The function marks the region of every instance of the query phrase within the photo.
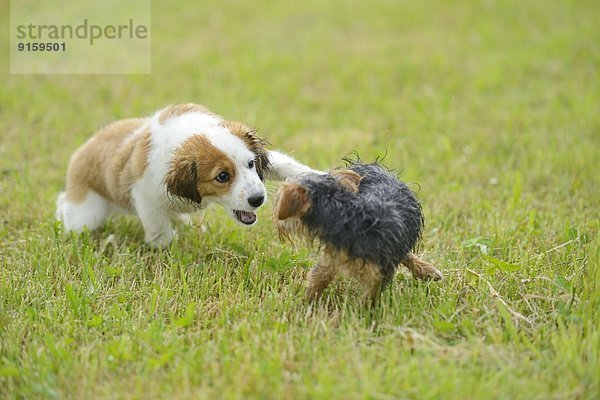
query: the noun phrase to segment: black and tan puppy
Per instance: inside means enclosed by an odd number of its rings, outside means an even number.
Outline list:
[[[441,272],[432,265],[421,260],[412,253],[421,235],[424,219],[420,204],[411,189],[378,163],[366,164],[349,162],[347,169],[333,171],[327,174],[307,173],[283,184],[278,192],[274,214],[280,238],[289,241],[295,238],[303,238],[311,242],[316,241],[322,246],[322,258],[308,273],[308,297],[314,298],[321,294],[339,272],[347,272],[361,283],[369,300],[376,300],[382,289],[392,281],[396,269],[399,264],[405,265],[415,278],[439,280],[443,278]]]

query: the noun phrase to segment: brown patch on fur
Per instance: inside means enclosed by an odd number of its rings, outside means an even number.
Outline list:
[[[294,238],[304,240],[309,244],[313,244],[315,237],[314,232],[309,231],[302,222],[301,218],[310,207],[312,201],[306,192],[308,199],[298,199],[298,193],[293,190],[308,190],[300,185],[289,183],[284,183],[279,188],[275,196],[273,217],[275,222],[279,238],[282,242],[292,243]],[[304,203],[304,207],[300,207],[297,217],[291,217],[293,207],[292,202],[297,202],[298,205]]]
[[[110,173],[107,177],[107,181],[108,189],[112,199],[118,204],[126,208],[132,208],[130,190],[134,182],[141,178],[147,167],[151,135],[149,130],[145,130],[136,137],[126,143],[114,156],[111,161],[109,168]]]
[[[402,261],[402,264],[409,269],[414,278],[425,280],[440,280],[444,278],[441,272],[431,264],[426,262],[422,260],[412,253],[409,253],[406,259]]]
[[[201,105],[192,103],[186,103],[184,104],[172,105],[168,107],[160,114],[159,121],[160,124],[165,124],[169,120],[184,114],[191,113],[199,113],[211,115],[221,119],[221,117],[213,113],[207,108]]]
[[[277,212],[276,214],[278,220],[284,220],[293,217],[301,218],[308,210],[311,207],[312,203],[308,190],[303,186],[292,184],[284,184],[280,190],[276,207]]]
[[[141,177],[147,165],[148,154],[150,149],[150,133],[145,131],[128,140],[129,136],[142,125],[145,119],[125,119],[108,125],[100,130],[72,155],[67,173],[66,194],[68,200],[74,202],[83,202],[90,190],[112,201],[123,208],[131,208],[129,193],[129,189],[134,182]]]
[[[331,175],[343,186],[350,191],[357,194],[360,183],[362,178],[359,174],[349,169],[339,170],[333,171]]]
[[[168,190],[172,194],[199,204],[204,196],[223,196],[229,191],[236,173],[234,164],[228,156],[220,150],[213,146],[209,139],[201,135],[194,135],[181,144],[175,152],[164,180]],[[214,179],[222,172],[227,172],[230,177],[228,181],[223,183],[219,182]]]
[[[230,132],[244,141],[249,150],[255,154],[255,163],[258,174],[261,180],[263,180],[270,167],[268,156],[268,143],[256,134],[256,130],[245,125],[239,122],[231,121],[222,121],[220,125],[227,129]]]

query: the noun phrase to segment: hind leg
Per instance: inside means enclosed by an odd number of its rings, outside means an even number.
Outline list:
[[[427,263],[416,256],[412,253],[409,253],[405,259],[401,263],[409,269],[414,278],[425,280],[440,280],[444,277],[441,272],[431,264]]]
[[[362,260],[356,260],[348,265],[349,272],[361,285],[363,289],[363,297],[368,305],[376,305],[381,293],[385,287],[393,278],[393,269],[389,275],[384,275],[381,268],[376,264]]]
[[[65,230],[70,231],[81,232],[85,227],[89,230],[94,230],[101,226],[109,213],[110,209],[110,204],[102,197],[93,191],[89,191],[83,196],[83,200],[79,202],[70,200],[68,194],[64,192],[59,195],[57,201],[56,219],[62,221]]]

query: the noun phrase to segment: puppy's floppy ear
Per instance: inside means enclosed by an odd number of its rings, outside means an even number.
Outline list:
[[[201,197],[197,188],[197,165],[195,161],[182,159],[174,159],[171,163],[170,167],[164,179],[168,192],[171,194],[191,201],[197,203],[201,203]]]
[[[255,163],[258,175],[262,181],[271,168],[268,156],[268,143],[257,135],[256,130],[236,121],[223,121],[219,124],[244,141],[249,150],[255,154]]]
[[[264,178],[270,169],[271,165],[268,156],[268,148],[267,150],[268,143],[257,135],[255,130],[251,129],[245,133],[244,138],[246,143],[250,149],[255,155],[255,163],[258,175],[260,179],[264,181]]]
[[[358,188],[361,180],[361,176],[357,173],[353,171],[348,169],[338,170],[331,172],[332,176],[337,180],[339,184],[343,186],[348,190],[355,193],[358,192]]]
[[[302,186],[293,184],[285,184],[281,187],[276,207],[277,217],[278,220],[282,220],[293,217],[300,217],[304,215],[312,205],[310,194],[308,189]]]

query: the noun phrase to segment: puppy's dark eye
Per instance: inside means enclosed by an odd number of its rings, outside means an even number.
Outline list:
[[[227,182],[230,178],[230,174],[225,171],[223,171],[219,173],[216,178],[215,178],[218,182],[223,183]]]
[[[250,160],[248,163],[248,168],[250,169],[254,168],[255,163],[254,160]]]

